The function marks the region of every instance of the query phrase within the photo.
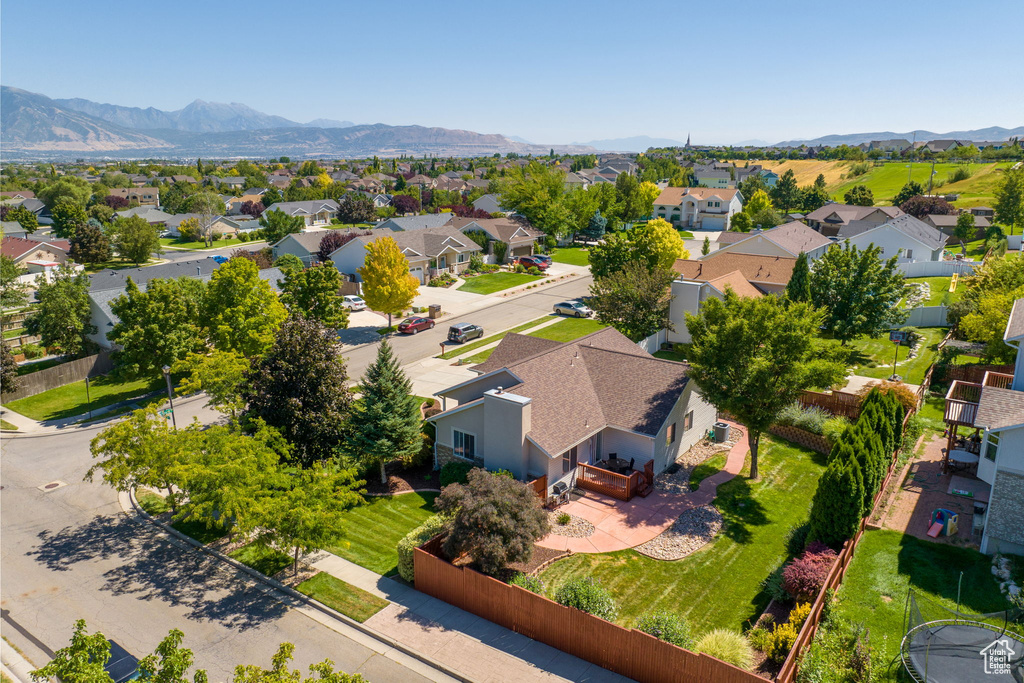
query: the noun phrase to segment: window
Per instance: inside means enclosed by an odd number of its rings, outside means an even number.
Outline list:
[[[567,473],[576,468],[578,463],[578,447],[574,446],[574,447],[565,452],[562,457],[563,473]]]
[[[475,435],[457,430],[453,430],[453,449],[456,456],[468,459],[473,459],[476,457],[475,446]]]
[[[993,462],[996,460],[999,442],[999,436],[993,433],[987,434],[987,443],[985,451],[985,457]]]
[[[467,256],[463,253],[459,253],[457,257],[457,263],[461,263],[465,262]]]
[[[913,250],[911,249],[907,249],[906,252],[906,258],[909,259],[913,259]]]
[[[668,427],[666,439],[666,445],[670,445],[675,442],[676,436],[676,423],[671,423]]]
[[[692,429],[693,425],[693,411],[691,410],[685,414],[684,421],[684,432],[688,431],[688,430]]]

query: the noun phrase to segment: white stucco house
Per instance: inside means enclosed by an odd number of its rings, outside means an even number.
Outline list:
[[[480,376],[438,392],[445,411],[429,419],[436,426],[435,467],[453,460],[469,461],[491,470],[507,469],[519,480],[533,480],[546,475],[549,490],[560,481],[571,486],[581,465],[592,465],[610,457],[632,462],[638,472],[653,460],[653,472],[661,472],[708,433],[716,419],[716,409],[703,399],[688,375],[688,365],[653,357],[613,328],[607,328],[576,340],[564,343],[516,334],[506,335],[487,361],[473,368]]]
[[[290,202],[280,202],[272,205],[264,210],[260,217],[266,218],[270,211],[280,211],[290,216],[298,216],[302,218],[306,227],[315,226],[325,226],[330,224],[333,219],[337,217],[338,205],[336,201],[331,199]]]
[[[666,219],[678,228],[689,228],[699,230],[728,230],[732,216],[741,211],[743,199],[741,193],[735,189],[691,188],[668,187],[663,189],[653,204],[653,217]]]

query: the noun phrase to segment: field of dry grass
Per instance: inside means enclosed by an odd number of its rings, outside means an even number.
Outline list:
[[[827,186],[838,185],[852,162],[844,161],[826,161],[810,159],[811,160],[789,160],[777,161],[765,160],[751,161],[750,164],[758,164],[779,174],[780,176],[788,170],[793,170],[798,184],[802,186],[812,184],[819,174],[824,174]],[[738,161],[736,165],[743,166],[747,161]]]

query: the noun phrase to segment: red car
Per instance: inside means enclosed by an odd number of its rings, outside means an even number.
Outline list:
[[[419,331],[432,329],[435,325],[434,321],[428,318],[418,317],[410,317],[401,322],[397,328],[399,333],[408,334],[417,334]]]
[[[516,263],[520,264],[527,268],[536,267],[542,271],[549,269],[549,264],[542,260],[532,256],[521,256],[516,261]]]

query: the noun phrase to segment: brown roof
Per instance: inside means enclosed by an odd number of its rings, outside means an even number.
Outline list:
[[[684,196],[688,196],[693,197],[699,200],[706,200],[713,197],[719,197],[725,201],[730,201],[737,194],[738,190],[733,189],[668,187],[663,189],[653,204],[672,205],[678,205],[682,203]]]
[[[1004,340],[1008,341],[1020,339],[1024,338],[1024,297],[1015,301],[1011,311],[1004,335]]]
[[[34,198],[35,194],[33,191],[25,190],[20,190],[16,191],[4,191],[0,192],[0,197],[11,197]]]
[[[654,358],[613,328],[606,328],[572,342],[550,344],[523,340],[523,335],[509,334],[501,341],[487,362],[477,367],[477,371],[488,372],[505,368],[522,382],[506,389],[515,394],[532,399],[532,428],[528,435],[538,446],[551,455],[557,455],[603,427],[611,426],[655,437],[681,395],[688,380],[688,365]],[[525,355],[531,348],[540,349],[531,355]],[[499,362],[505,358],[514,359],[507,362]]]
[[[726,231],[720,233],[716,239],[717,244],[721,246],[726,246],[740,242],[748,239],[752,234],[748,232]]]
[[[450,224],[457,229],[461,230],[474,223],[496,239],[507,243],[511,242],[532,241],[543,235],[541,231],[525,226],[506,218],[478,219],[453,217]],[[512,236],[521,230],[526,234],[519,234],[513,241]]]
[[[697,260],[677,260],[673,266],[673,270],[689,280],[700,281],[709,281],[739,270],[748,282],[784,285],[788,283],[796,262],[795,258],[736,253],[730,252],[713,252],[708,258]]]
[[[70,250],[70,243],[66,240],[54,240],[46,242],[10,236],[4,236],[0,245],[0,251],[3,255],[16,260],[36,249],[49,247],[56,250],[66,252]]]
[[[708,281],[708,284],[714,287],[724,293],[727,286],[731,288],[739,296],[743,298],[755,298],[761,296],[762,292],[755,287],[745,278],[741,272],[738,270]]]
[[[809,252],[828,245],[833,242],[802,222],[794,221],[770,229],[761,233],[765,237],[792,254],[797,255],[802,252]]]
[[[861,220],[878,210],[890,218],[896,217],[904,213],[897,207],[875,206],[870,207],[830,203],[806,215],[806,220],[823,221],[834,214],[836,215],[832,222],[844,224],[854,220]]]
[[[472,369],[483,374],[506,367],[542,352],[550,350],[561,345],[561,342],[515,333],[511,333],[506,335],[484,363],[477,365]]]
[[[996,430],[1024,424],[1024,392],[1001,388],[991,387],[984,387],[981,394],[974,425],[989,430]]]

